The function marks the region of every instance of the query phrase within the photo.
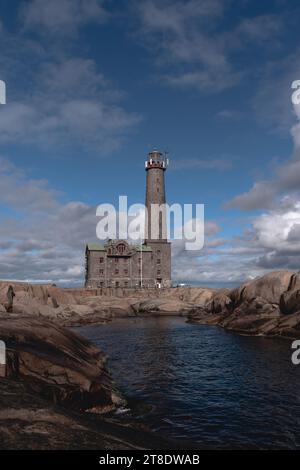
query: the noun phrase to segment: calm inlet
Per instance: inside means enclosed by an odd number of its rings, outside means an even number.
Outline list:
[[[158,318],[120,319],[106,325],[83,327],[76,330],[100,347],[108,356],[108,366],[117,385],[128,399],[131,409],[129,413],[138,421],[145,423],[148,427],[167,437],[194,441],[204,448],[300,448],[300,368],[291,364],[291,341],[242,336],[215,327],[187,324],[183,318],[162,317]]]

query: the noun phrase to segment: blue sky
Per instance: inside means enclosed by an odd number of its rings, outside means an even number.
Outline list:
[[[173,243],[173,279],[177,281],[207,285],[232,286],[272,269],[297,269],[300,264],[300,204],[299,199],[300,165],[299,109],[291,103],[291,82],[300,78],[299,51],[300,47],[299,26],[300,5],[292,1],[170,0],[102,0],[2,0],[0,8],[0,78],[7,84],[7,104],[0,107],[0,278],[55,282],[79,286],[83,278],[84,244],[95,238],[95,205],[104,202],[116,203],[119,194],[127,194],[131,203],[143,202],[145,191],[144,159],[147,152],[154,146],[170,152],[171,165],[167,173],[167,193],[169,203],[204,203],[206,215],[206,244],[201,252],[186,252],[180,242]]]

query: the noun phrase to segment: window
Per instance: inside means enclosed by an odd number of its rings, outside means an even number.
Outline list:
[[[124,284],[126,288],[127,286],[128,288],[128,282],[126,280]]]
[[[104,258],[102,257],[100,257],[99,261],[101,265],[104,261]]]
[[[100,275],[103,275],[104,274],[104,270],[102,269],[100,269],[99,272]]]
[[[157,276],[161,275],[161,271],[159,269],[157,272]]]
[[[115,263],[118,263],[119,261],[119,259],[117,258],[115,258]]]
[[[118,251],[121,255],[122,254],[124,253],[126,248],[124,244],[119,244],[118,247]]]
[[[159,256],[161,254],[161,250],[157,250],[157,255]]]
[[[119,282],[117,280],[115,285],[117,286],[115,287],[119,287]]]
[[[124,269],[124,274],[127,275],[128,275],[128,269]]]
[[[119,274],[119,270],[117,269],[115,269],[115,273],[116,275]]]
[[[157,264],[160,265],[161,264],[161,260],[159,259],[157,259]]]

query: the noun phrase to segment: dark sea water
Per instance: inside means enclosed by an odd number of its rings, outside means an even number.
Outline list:
[[[291,341],[242,336],[215,327],[187,324],[183,318],[165,318],[121,319],[105,325],[79,328],[81,333],[102,348],[109,357],[108,366],[118,386],[128,399],[131,406],[130,415],[167,437],[198,442],[201,448],[300,448],[300,367],[291,364]]]

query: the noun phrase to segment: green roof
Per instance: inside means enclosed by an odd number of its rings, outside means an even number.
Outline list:
[[[102,245],[93,243],[89,243],[88,245],[87,243],[87,249],[90,251],[106,251],[105,247]]]
[[[134,248],[138,251],[148,252],[152,252],[152,248],[150,246],[144,245],[140,246],[142,245],[133,245],[133,249]]]

